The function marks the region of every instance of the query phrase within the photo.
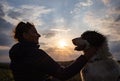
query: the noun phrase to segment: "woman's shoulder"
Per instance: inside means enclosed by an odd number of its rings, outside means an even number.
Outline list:
[[[37,49],[38,52],[45,54],[48,54],[42,49]]]
[[[15,49],[21,46],[19,45],[21,44],[17,43],[15,44],[11,47],[11,49]]]

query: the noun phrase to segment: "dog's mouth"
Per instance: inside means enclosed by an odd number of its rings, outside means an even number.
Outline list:
[[[85,46],[75,46],[74,50],[80,51],[84,50]]]
[[[74,50],[78,50],[79,51],[80,50],[80,46],[75,42],[74,43],[74,39],[72,42],[74,45],[75,46]]]

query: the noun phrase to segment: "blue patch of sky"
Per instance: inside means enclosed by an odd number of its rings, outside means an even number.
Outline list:
[[[112,0],[110,2],[110,6],[115,7],[120,7],[120,0],[114,0],[116,1]]]
[[[37,5],[51,7],[55,7],[53,8],[57,7],[61,7],[65,5],[63,4],[72,5],[78,0],[7,0],[7,2],[8,2],[12,5],[16,6],[26,4]],[[69,7],[70,9],[70,6]]]
[[[9,5],[16,7],[18,7],[22,5],[28,4],[32,3],[30,2],[34,0],[5,0],[7,1]]]
[[[101,0],[93,0],[93,4],[90,8],[89,10],[93,13],[94,13],[94,16],[98,17],[102,17],[101,18],[105,16],[105,11],[106,13],[107,8]]]
[[[46,21],[49,20],[47,21],[52,20],[49,18],[53,18],[57,17],[55,18],[59,17],[57,18],[62,17],[68,20],[71,20],[72,15],[70,13],[71,10],[73,10],[75,4],[78,3],[79,0],[6,0],[10,3],[9,4],[15,7],[18,7],[22,5],[34,5],[41,6],[45,6],[45,8],[55,9],[55,12],[50,14],[51,15],[45,16],[46,18],[45,17]]]
[[[30,5],[43,6],[47,9],[54,9],[56,10],[48,14],[44,14],[42,17],[42,20],[46,23],[48,23],[41,26],[45,26],[44,29],[48,28],[52,27],[50,28],[54,27],[53,19],[58,18],[64,18],[66,20],[66,24],[67,22],[70,26],[70,23],[74,23],[72,18],[76,15],[74,13],[73,15],[69,13],[75,8],[75,4],[79,3],[81,1],[83,2],[83,0],[8,0],[6,1],[10,2],[10,4],[16,7],[18,6],[25,5],[25,4],[28,5]],[[89,7],[87,8],[85,8],[81,9],[79,16],[80,20],[79,18],[80,21],[78,22],[81,22],[81,20],[85,14],[84,14],[88,9],[89,11]],[[83,26],[82,27],[83,29]]]
[[[51,21],[54,19],[60,18],[64,18],[68,24],[71,20],[72,22],[72,15],[70,13],[71,9],[72,11],[74,7],[76,1],[70,0],[69,1],[67,0],[62,1],[64,0],[60,1],[62,0],[50,0],[52,1],[48,3],[42,2],[46,4],[43,4],[48,8],[54,9],[54,11],[49,14],[45,15],[42,16],[44,17],[42,17],[44,21],[46,21],[49,25],[53,25],[55,24]]]

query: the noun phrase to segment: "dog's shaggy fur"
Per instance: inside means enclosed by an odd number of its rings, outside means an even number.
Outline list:
[[[120,81],[120,67],[118,63],[113,59],[112,55],[109,51],[109,50],[106,38],[105,36],[95,31],[87,31],[85,32],[81,35],[81,37],[82,39],[88,41],[89,45],[89,48],[93,46],[97,48],[98,48],[96,55],[91,58],[87,64],[82,70],[80,73],[82,80],[83,81]],[[86,48],[85,50],[87,50]]]

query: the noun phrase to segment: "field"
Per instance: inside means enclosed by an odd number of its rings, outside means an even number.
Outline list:
[[[0,63],[0,81],[14,81],[13,78],[11,71],[9,68],[9,64],[7,63]],[[66,81],[81,81],[80,75],[78,74],[68,80]],[[73,61],[68,61],[70,62],[58,62],[59,64],[64,66],[68,65]],[[59,80],[54,80],[57,81]],[[119,62],[120,64],[120,61]]]
[[[0,81],[14,81],[13,78],[11,71],[9,68],[9,64],[7,63],[0,63]],[[70,79],[66,81],[81,81],[78,73],[77,75],[76,75]],[[68,62],[59,62],[61,65],[65,66],[72,62],[72,61]]]
[[[14,81],[13,78],[11,71],[9,68],[9,64],[7,63],[0,63],[0,81]]]

